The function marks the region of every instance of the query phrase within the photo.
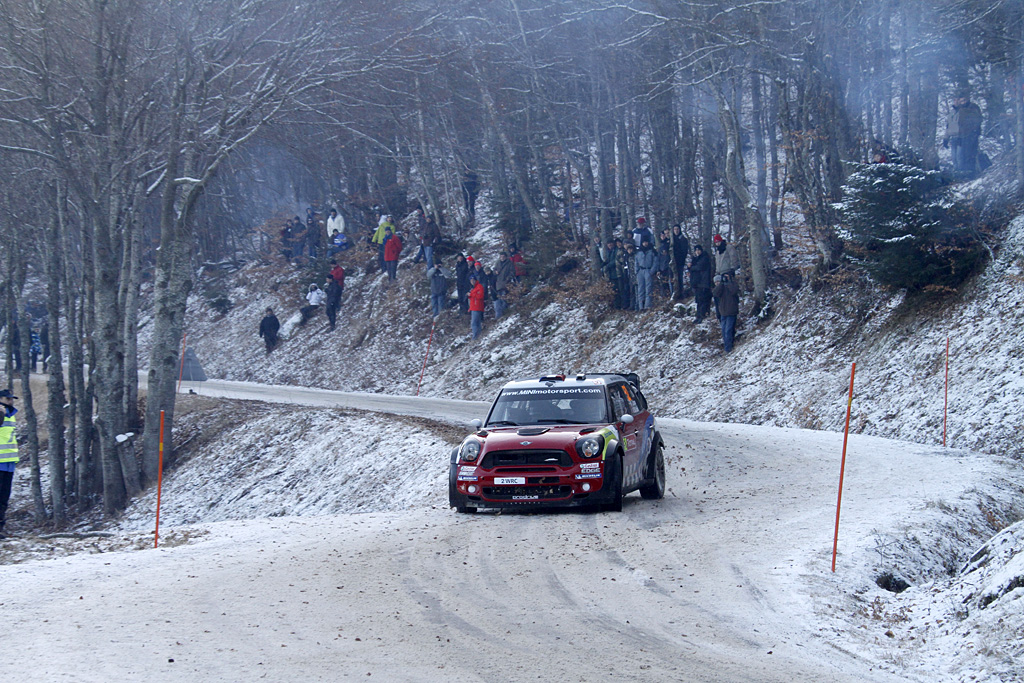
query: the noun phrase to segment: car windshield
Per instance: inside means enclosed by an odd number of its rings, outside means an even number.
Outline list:
[[[608,422],[604,386],[519,389],[504,389],[491,410],[486,426],[491,427],[554,424],[599,424]]]

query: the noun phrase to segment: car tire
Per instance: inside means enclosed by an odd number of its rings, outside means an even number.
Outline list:
[[[622,512],[623,483],[622,458],[620,453],[617,453],[610,458],[609,465],[606,471],[606,483],[609,478],[607,470],[611,471],[610,477],[612,494],[609,502],[605,503],[603,507],[604,511],[617,512]]]
[[[457,513],[474,513],[476,510],[476,508],[465,506],[457,506],[459,505],[453,507]]]
[[[639,490],[642,498],[650,500],[663,499],[665,491],[665,464],[662,444],[659,442],[652,450],[649,456],[647,470],[649,477],[648,482],[642,485]]]

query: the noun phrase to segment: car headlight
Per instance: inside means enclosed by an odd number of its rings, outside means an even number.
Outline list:
[[[604,439],[600,436],[588,436],[576,441],[576,447],[577,453],[584,458],[593,458],[601,454],[604,447]]]
[[[463,444],[460,450],[460,458],[462,461],[471,462],[476,460],[481,449],[481,443],[475,439],[468,439]]]

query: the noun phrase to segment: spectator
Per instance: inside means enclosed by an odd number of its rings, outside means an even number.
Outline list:
[[[419,247],[417,252],[412,261],[413,263],[417,263],[425,257],[423,242],[422,242],[426,225],[426,216],[423,208],[422,207],[417,210],[416,215],[417,226],[416,233],[419,243]],[[427,268],[428,270],[432,267],[428,262]]]
[[[325,287],[326,291],[325,296],[325,312],[328,319],[330,332],[335,330],[337,313],[340,308],[343,288],[333,276],[328,278]]]
[[[470,268],[469,263],[464,255],[460,253],[456,258],[456,264],[455,271],[457,298],[461,313],[466,313],[468,310],[468,294],[471,288],[470,277]]]
[[[624,289],[628,297],[625,308],[629,310],[638,310],[638,283],[636,267],[636,249],[632,242],[630,241],[625,243],[624,250],[621,255]]]
[[[474,280],[473,286],[469,293],[469,309],[471,316],[471,323],[472,337],[474,340],[478,338],[482,332],[483,316],[485,308],[485,301],[486,295],[483,283],[478,280]]]
[[[483,263],[479,260],[475,260],[472,265],[471,273],[471,277],[476,279],[484,285],[485,291],[488,295],[486,298],[489,299],[489,282],[485,276]]]
[[[711,262],[709,257],[704,251],[702,246],[698,244],[694,246],[694,255],[689,268],[691,285],[694,290],[696,305],[696,311],[695,324],[700,324],[709,311],[712,292],[712,283]]]
[[[385,228],[384,258],[384,263],[388,276],[389,280],[396,280],[397,276],[397,262],[402,249],[402,241],[399,235],[392,232],[390,228]]]
[[[6,516],[16,465],[19,461],[15,415],[18,411],[13,402],[17,397],[12,395],[10,389],[2,389],[0,393],[0,411],[3,421],[0,427],[0,540],[7,537],[4,531],[6,520]]]
[[[715,255],[715,270],[716,274],[729,273],[735,280],[735,276],[740,267],[740,262],[739,257],[734,246],[729,243],[722,235],[716,234],[713,238],[716,252]]]
[[[434,248],[441,238],[440,231],[434,219],[433,215],[429,214],[425,216],[423,230],[421,234],[421,244],[426,264],[428,270],[433,267],[434,253]]]
[[[280,328],[280,324],[272,309],[268,307],[266,313],[259,326],[259,336],[263,338],[266,346],[266,353],[269,355],[276,346],[278,342],[278,333]]]
[[[38,372],[38,360],[42,349],[38,333],[30,329],[30,350],[31,372]]]
[[[335,280],[340,287],[344,290],[345,280],[345,270],[335,259],[330,262],[332,268],[329,274],[331,278]]]
[[[621,309],[624,307],[623,300],[623,294],[620,287],[622,274],[618,250],[615,240],[608,240],[602,264],[602,271],[611,284],[614,292],[613,306],[617,309]]]
[[[590,250],[591,269],[593,278],[596,279],[602,275],[606,258],[605,249],[602,245],[600,235],[594,235],[592,239]]]
[[[307,214],[305,240],[309,256],[314,259],[317,257],[322,239],[322,234],[323,230],[320,215],[314,207],[307,207]]]
[[[465,208],[471,220],[475,218],[475,205],[479,192],[479,183],[477,174],[471,170],[467,170],[463,175],[462,182],[462,188]]]
[[[349,246],[345,233],[336,230],[331,234],[330,244],[328,252],[328,256],[334,256],[339,253],[347,250]]]
[[[731,273],[725,272],[715,276],[717,283],[712,294],[719,300],[720,321],[724,350],[727,354],[732,351],[735,333],[735,327],[739,306],[739,289]]]
[[[428,278],[430,282],[431,306],[433,316],[437,317],[444,309],[447,301],[449,273],[443,268],[439,258],[436,263],[432,268],[428,270]]]
[[[511,262],[508,257],[507,253],[503,252],[499,255],[499,260],[495,271],[494,286],[494,302],[495,318],[501,318],[507,308],[507,301],[506,299],[509,289],[514,281],[514,270]]]
[[[300,309],[301,317],[300,325],[305,325],[308,321],[317,311],[325,299],[325,293],[314,283],[309,286],[308,292],[306,296],[307,304]]]
[[[636,219],[637,224],[632,231],[632,237],[635,248],[639,249],[641,246],[644,238],[648,239],[649,242],[653,244],[654,240],[653,234],[646,223],[646,219],[642,216]]]
[[[636,292],[636,309],[642,311],[650,308],[654,272],[657,267],[658,258],[656,253],[653,249],[649,238],[644,237],[640,250],[635,255],[634,259],[637,285]]]
[[[660,289],[660,295],[667,299],[671,296],[671,242],[670,231],[666,228],[661,234],[657,247],[658,261],[656,273],[656,281]]]
[[[978,151],[978,140],[980,135],[982,120],[982,113],[979,107],[969,100],[969,92],[958,93],[947,121],[947,126],[943,142],[945,146],[950,148],[955,174],[970,177],[976,173],[976,162]]]
[[[674,279],[675,291],[674,298],[678,300],[683,298],[684,286],[684,274],[687,268],[686,263],[689,250],[689,245],[687,237],[682,233],[681,226],[678,224],[672,227],[671,238],[671,243],[675,280]]]
[[[345,230],[345,220],[338,212],[336,208],[332,208],[329,213],[329,216],[327,222],[327,230],[329,234],[339,233],[344,234]]]
[[[377,247],[378,255],[378,265],[381,272],[385,272],[384,255],[384,245],[387,231],[394,231],[394,226],[389,215],[382,214],[375,230],[370,239],[371,244]]]
[[[522,254],[516,246],[513,244],[509,246],[510,260],[513,265],[515,281],[517,284],[526,274],[526,262]]]
[[[293,258],[293,242],[294,238],[293,229],[293,223],[291,219],[288,219],[280,231],[280,237],[281,253],[285,258],[289,260]]]

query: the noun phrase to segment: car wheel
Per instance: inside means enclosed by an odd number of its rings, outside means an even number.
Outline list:
[[[651,452],[648,463],[648,467],[647,471],[650,476],[649,482],[642,485],[639,490],[643,499],[660,499],[664,497],[666,476],[665,475],[665,465],[663,451],[663,446],[659,443]]]
[[[604,510],[614,512],[621,512],[622,508],[622,495],[623,483],[622,460],[620,453],[616,453],[610,460],[608,469],[612,473],[608,475],[606,470],[606,482],[611,478],[611,488],[612,492],[610,501],[604,505]]]
[[[457,513],[474,513],[476,510],[476,508],[465,506],[454,506]]]

